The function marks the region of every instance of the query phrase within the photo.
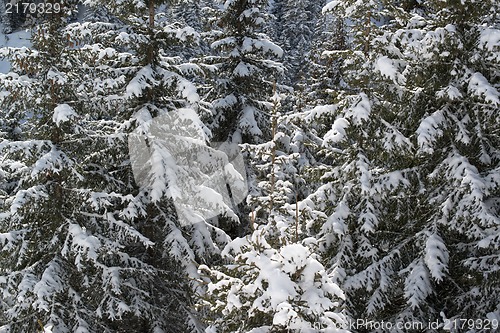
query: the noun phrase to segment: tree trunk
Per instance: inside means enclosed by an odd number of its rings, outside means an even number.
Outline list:
[[[154,23],[155,10],[154,6],[155,6],[154,0],[150,0],[149,3],[149,26],[152,30],[154,27],[155,21]]]

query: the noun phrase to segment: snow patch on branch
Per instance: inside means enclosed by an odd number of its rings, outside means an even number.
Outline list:
[[[426,242],[425,253],[425,262],[430,272],[432,277],[436,280],[440,282],[445,277],[448,270],[448,266],[449,256],[448,251],[445,244],[443,240],[439,235],[433,234],[428,238]]]
[[[419,126],[417,130],[417,141],[421,152],[431,154],[434,150],[433,146],[437,138],[441,137],[443,135],[443,131],[439,127],[444,123],[445,119],[442,111],[440,110],[435,112],[429,116],[423,119]]]
[[[67,104],[59,104],[54,110],[52,119],[54,123],[56,123],[56,127],[60,127],[61,122],[65,122],[70,120],[72,118],[77,116],[77,114],[73,108]]]
[[[492,104],[496,105],[500,105],[500,94],[497,89],[492,86],[484,76],[480,73],[476,72],[472,76],[469,82],[468,88],[471,93],[477,96],[484,97],[485,101]]]

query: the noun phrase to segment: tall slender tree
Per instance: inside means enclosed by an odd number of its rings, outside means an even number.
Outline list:
[[[219,68],[213,94],[213,120],[211,126],[215,141],[229,141],[237,143],[251,143],[262,142],[265,138],[269,138],[269,112],[272,107],[269,99],[273,91],[273,85],[283,71],[281,64],[273,60],[282,56],[282,49],[272,42],[263,32],[263,26],[266,21],[265,2],[261,0],[233,0],[225,2],[218,24],[221,29],[218,39],[213,42],[212,47],[219,53],[211,60]]]

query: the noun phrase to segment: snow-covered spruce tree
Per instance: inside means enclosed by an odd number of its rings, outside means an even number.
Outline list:
[[[185,163],[176,167],[177,172],[173,174],[169,158],[173,153],[167,139],[157,135],[166,132],[161,129],[161,121],[172,112],[184,116],[198,118],[195,114],[199,98],[194,85],[183,77],[202,73],[197,65],[183,62],[176,52],[182,44],[198,38],[198,34],[190,27],[183,27],[177,23],[168,21],[168,16],[160,13],[152,19],[150,7],[147,29],[143,24],[144,19],[134,16],[133,11],[123,11],[120,4],[110,11],[123,21],[128,23],[113,34],[105,31],[107,23],[98,23],[74,27],[82,33],[87,29],[95,31],[92,35],[96,44],[101,42],[96,53],[101,54],[113,46],[114,39],[120,41],[118,49],[128,50],[132,54],[131,59],[123,58],[121,53],[112,53],[109,57],[110,68],[106,70],[118,80],[124,77],[123,86],[119,80],[119,92],[126,102],[130,128],[135,128],[135,133],[144,138],[144,149],[148,146],[152,160],[146,175],[142,180],[141,189],[138,195],[137,203],[146,207],[145,217],[138,216],[142,224],[162,226],[161,232],[151,228],[156,243],[162,244],[163,251],[160,257],[177,262],[181,267],[169,266],[168,270],[178,270],[178,277],[175,273],[169,278],[179,284],[187,278],[194,279],[196,275],[196,262],[208,263],[214,255],[218,253],[218,246],[226,242],[227,234],[218,228],[216,219],[209,224],[203,218],[197,223],[181,223],[190,219],[176,210],[177,216],[173,216],[172,198],[182,201],[181,197],[186,195],[186,189],[175,187],[175,183],[180,185],[183,178],[192,176],[192,156],[185,156]],[[183,199],[191,202],[191,206],[201,205],[204,200],[214,200],[219,197],[204,197],[201,191],[192,197]],[[178,320],[186,320],[185,306],[186,300],[181,301],[181,306],[175,314]],[[237,219],[230,208],[221,203],[228,210],[229,220]],[[206,136],[201,124],[195,131],[202,129],[201,142],[205,142]],[[192,126],[196,119],[186,119],[185,128]],[[145,208],[138,207],[139,212]]]
[[[226,249],[225,255],[230,257],[235,263],[216,271],[200,265],[201,270],[212,277],[214,281],[208,285],[208,303],[212,304],[208,321],[210,325],[205,332],[286,332],[290,330],[304,332],[346,332],[334,327],[345,327],[346,321],[344,315],[336,312],[339,306],[339,302],[344,296],[337,284],[333,283],[323,267],[309,247],[298,243],[284,244],[279,247],[270,245],[266,240],[265,226],[246,238],[235,239]]]
[[[223,231],[202,221],[196,224],[180,226],[171,195],[167,152],[162,138],[155,139],[149,129],[153,127],[154,118],[183,107],[179,114],[192,114],[198,98],[195,88],[182,74],[196,72],[197,66],[185,64],[169,52],[169,46],[197,36],[192,30],[164,20],[155,12],[153,3],[131,2],[124,4],[93,2],[87,5],[108,8],[117,23],[93,22],[67,24],[68,12],[51,18],[34,32],[33,49],[9,49],[2,52],[12,60],[13,72],[2,76],[2,116],[8,114],[12,122],[4,126],[10,131],[2,130],[1,155],[0,273],[1,299],[0,326],[12,332],[36,331],[40,323],[53,326],[53,332],[187,332],[197,330],[197,323],[189,310],[189,275],[196,276],[195,261],[206,262],[218,251],[216,241],[224,244],[226,237]],[[131,131],[148,138],[154,160],[148,174],[142,178],[134,177],[127,140]]]
[[[186,24],[198,31],[201,31],[203,24],[202,10],[206,5],[206,1],[198,1],[189,0],[185,1],[179,2],[172,4],[172,15],[177,19],[182,20]]]
[[[499,49],[500,33],[499,5],[496,1],[470,2],[446,4],[436,1],[412,9],[404,27],[386,36],[381,43],[387,51],[387,58],[380,58],[384,62],[405,55],[406,68],[402,73],[407,81],[405,97],[414,120],[404,125],[414,132],[414,145],[418,148],[416,161],[421,188],[425,190],[423,209],[428,217],[423,221],[421,242],[425,249],[420,259],[426,266],[424,279],[430,282],[426,287],[414,284],[417,279],[406,278],[405,289],[408,304],[413,308],[431,308],[435,316],[441,309],[447,318],[499,318],[500,314],[498,293],[500,212],[499,171],[500,162],[498,130],[500,126],[497,110],[500,103],[500,82]],[[394,53],[395,45],[401,50]]]
[[[332,95],[330,92],[338,89],[345,84],[341,79],[340,72],[344,57],[338,52],[334,52],[332,56],[330,51],[338,51],[346,49],[346,35],[344,18],[336,17],[329,12],[318,19],[315,29],[316,30],[310,51],[308,68],[302,79],[304,88],[299,99],[301,104],[310,108],[321,105],[324,105],[332,102]]]
[[[58,14],[52,15],[34,31],[33,44],[36,49],[3,49],[2,54],[11,60],[12,72],[2,75],[0,83],[2,87],[2,118],[9,119],[10,135],[2,135],[0,149],[2,158],[1,169],[1,188],[0,241],[2,245],[0,271],[0,280],[2,292],[2,306],[0,314],[0,326],[10,332],[36,331],[41,323],[57,323],[57,332],[70,331],[93,324],[88,314],[96,310],[79,305],[87,282],[81,273],[82,261],[96,259],[96,247],[109,246],[86,232],[79,223],[79,219],[91,219],[80,215],[76,217],[73,210],[81,204],[84,212],[88,204],[81,200],[78,186],[85,177],[74,157],[75,148],[83,144],[79,126],[69,124],[70,119],[78,117],[73,107],[74,100],[72,78],[64,72],[75,65],[64,45],[65,41],[61,32],[69,11],[75,5],[70,3]],[[80,144],[76,139],[74,149],[66,139],[73,135],[80,138]]]
[[[392,236],[394,226],[405,221],[406,215],[402,214],[407,205],[401,197],[411,197],[408,174],[411,170],[411,163],[406,157],[411,156],[411,142],[397,125],[398,111],[385,102],[395,95],[402,82],[395,80],[389,88],[381,74],[375,70],[374,62],[380,51],[373,42],[383,27],[376,25],[375,21],[384,22],[387,17],[380,2],[334,1],[327,5],[324,11],[346,18],[346,30],[350,37],[346,50],[331,50],[324,53],[331,59],[340,63],[342,86],[331,87],[329,104],[318,106],[306,113],[307,119],[311,119],[311,127],[321,140],[317,142],[317,164],[311,172],[313,177],[324,182],[303,201],[309,233],[316,235],[322,248],[325,264],[334,280],[345,289],[348,314],[355,319],[377,319],[379,309],[387,309],[397,288],[393,287],[401,280],[396,273],[398,265],[404,267],[409,264],[398,255],[405,244],[400,238]],[[395,221],[394,212],[402,213]]]
[[[263,142],[270,134],[269,112],[272,106],[269,100],[273,90],[273,85],[283,71],[281,64],[272,60],[282,56],[282,50],[263,33],[263,26],[266,21],[265,5],[267,1],[259,0],[230,0],[225,2],[222,10],[218,13],[219,17],[218,25],[221,29],[218,38],[212,44],[212,48],[217,52],[211,60],[218,68],[215,85],[211,95],[213,99],[213,119],[210,125],[215,141],[228,141],[236,143],[248,143]]]
[[[371,3],[373,11],[349,2],[334,1],[324,8],[345,15],[351,25],[353,52],[343,59],[345,87],[335,94],[337,102],[310,110],[323,140],[319,148],[317,172],[325,184],[303,201],[310,213],[310,232],[316,232],[325,254],[330,256],[331,275],[346,293],[348,309],[353,318],[426,323],[446,316],[453,318],[493,318],[498,315],[495,281],[498,277],[498,244],[494,241],[498,235],[498,149],[498,119],[493,112],[498,102],[498,49],[492,45],[498,41],[498,23],[491,20],[498,9],[493,2],[478,4],[413,3],[399,6]],[[346,52],[330,52],[331,56],[345,57]],[[375,12],[381,14],[375,26]],[[465,24],[462,19],[465,14],[469,18]],[[348,68],[356,63],[355,72]]]
[[[200,270],[210,278],[204,300],[200,305],[206,307],[208,315],[207,320],[210,325],[206,332],[286,332],[290,330],[304,332],[341,332],[335,328],[346,327],[346,318],[340,309],[344,295],[340,289],[327,274],[316,252],[317,248],[315,239],[307,237],[304,226],[300,224],[301,213],[296,201],[303,195],[305,184],[301,178],[301,172],[307,165],[307,150],[302,145],[300,129],[290,126],[295,136],[291,140],[289,124],[277,114],[277,96],[275,96],[272,123],[273,138],[270,142],[256,145],[245,145],[252,168],[256,169],[256,180],[260,191],[252,193],[247,200],[253,209],[250,214],[252,222],[252,231],[250,235],[232,240],[223,252],[223,256],[231,263],[218,268],[201,266]]]
[[[285,77],[285,83],[293,86],[304,76],[306,76],[309,68],[310,54],[312,42],[315,38],[316,29],[315,29],[317,22],[320,18],[321,9],[323,4],[319,3],[300,0],[280,0],[273,3],[274,18],[272,26],[272,34],[273,38],[283,49],[284,54],[282,61],[287,70]]]

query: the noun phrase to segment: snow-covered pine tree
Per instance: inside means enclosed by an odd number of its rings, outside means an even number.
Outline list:
[[[86,189],[79,187],[87,176],[78,161],[75,152],[85,144],[85,136],[76,120],[80,118],[76,111],[74,88],[75,77],[67,73],[68,69],[79,65],[72,58],[73,54],[67,47],[62,29],[74,3],[70,3],[58,14],[52,15],[33,32],[33,48],[3,49],[1,54],[10,58],[12,71],[2,76],[0,82],[2,89],[2,118],[10,120],[10,135],[2,135],[0,149],[2,158],[1,169],[2,187],[0,223],[2,249],[0,266],[2,297],[0,324],[2,328],[10,332],[36,331],[45,323],[55,324],[57,332],[81,331],[96,324],[94,311],[99,307],[99,299],[83,305],[81,301],[92,294],[86,294],[85,285],[101,282],[94,280],[96,276],[82,276],[82,269],[86,264],[97,260],[97,251],[110,246],[112,241],[104,242],[86,231],[85,225],[92,225],[92,217],[84,215],[88,204],[84,198]],[[104,288],[109,284],[103,279]]]
[[[210,60],[218,67],[217,75],[212,94],[214,112],[211,127],[215,141],[228,141],[236,143],[250,143],[261,142],[270,136],[269,112],[272,106],[269,99],[273,92],[273,85],[279,78],[283,71],[281,64],[273,60],[282,56],[283,50],[272,42],[263,32],[263,26],[266,21],[266,15],[265,10],[267,2],[262,0],[230,0],[225,2],[219,14],[218,25],[221,29],[218,38],[211,44],[217,54]]]
[[[152,130],[155,118],[173,112],[193,115],[198,98],[195,86],[183,77],[197,72],[197,66],[183,63],[169,51],[171,46],[197,37],[192,29],[164,20],[162,14],[155,12],[154,3],[132,2],[122,3],[95,1],[86,4],[109,10],[90,22],[68,24],[69,10],[76,10],[76,5],[66,6],[64,15],[52,17],[34,31],[33,48],[5,49],[1,52],[12,60],[13,71],[2,76],[2,113],[11,115],[12,124],[5,124],[10,131],[2,130],[1,153],[1,187],[0,242],[1,246],[0,283],[2,289],[0,326],[13,332],[35,331],[41,323],[52,327],[54,332],[186,332],[198,330],[198,322],[189,310],[190,277],[196,277],[196,261],[207,263],[227,237],[222,230],[205,222],[181,226],[171,197],[173,192],[168,181],[175,177],[167,167],[168,161],[164,138],[154,138]],[[151,154],[160,159],[149,161],[153,166],[145,178],[135,179],[127,140],[132,132],[150,139]],[[114,23],[98,21],[107,16],[115,16]]]
[[[310,117],[332,120],[317,120],[316,127],[323,132],[317,172],[326,183],[302,202],[310,208],[310,232],[316,231],[326,255],[330,255],[331,274],[346,293],[348,309],[353,318],[426,323],[440,318],[499,317],[494,284],[498,271],[498,206],[498,158],[497,141],[498,119],[493,112],[498,102],[498,48],[491,46],[498,41],[497,5],[493,2],[445,4],[439,1],[401,5],[370,2],[372,9],[356,6],[362,3],[332,1],[324,10],[343,14],[349,22],[354,51],[343,59],[345,87],[338,92],[336,103],[310,110]],[[331,56],[345,57],[345,52],[330,52]],[[356,64],[354,72],[348,68]]]
[[[420,187],[426,201],[420,205],[426,216],[422,223],[420,262],[425,263],[425,279],[431,282],[427,289],[416,286],[410,274],[405,283],[405,294],[414,295],[406,299],[411,308],[431,308],[434,316],[443,309],[443,315],[450,319],[464,318],[499,319],[500,314],[498,290],[499,269],[500,195],[499,189],[500,143],[498,133],[500,126],[497,110],[500,103],[500,55],[499,4],[495,1],[450,3],[433,1],[411,8],[404,27],[387,34],[382,42],[387,52],[388,59],[400,58],[404,54],[405,68],[401,73],[405,76],[407,93],[404,100],[409,107],[410,121],[404,124],[413,132],[417,156],[414,160],[419,170]],[[478,332],[487,330],[475,327]],[[427,290],[421,294],[415,290]]]
[[[302,79],[304,87],[300,93],[299,99],[301,104],[310,108],[321,105],[324,105],[332,102],[332,94],[329,92],[341,89],[344,84],[341,79],[340,72],[344,57],[337,51],[346,50],[346,38],[345,23],[343,18],[334,16],[332,13],[327,13],[318,18],[315,30],[315,37],[311,43],[312,44],[309,59],[308,69]],[[331,51],[334,51],[332,55]]]
[[[343,296],[337,285],[329,279],[315,254],[315,245],[309,241],[298,223],[298,211],[295,203],[303,194],[305,184],[301,181],[300,170],[308,163],[299,127],[290,132],[286,120],[279,117],[279,96],[276,92],[276,72],[281,71],[279,64],[265,59],[266,55],[278,56],[282,52],[260,32],[262,28],[264,3],[260,1],[226,1],[220,24],[223,28],[220,38],[213,43],[214,49],[224,51],[224,56],[215,59],[220,71],[215,92],[219,98],[214,101],[215,118],[213,129],[215,138],[244,143],[243,147],[249,162],[251,194],[247,201],[252,208],[250,214],[250,235],[233,240],[222,252],[227,264],[215,267],[201,266],[200,270],[209,279],[207,292],[203,294],[199,305],[206,310],[209,326],[208,331],[227,332],[264,332],[283,331],[288,329],[307,330],[343,325],[345,318],[339,309],[339,302]],[[288,286],[281,292],[275,291],[283,282]],[[274,97],[270,99],[270,93],[274,90]]]
[[[184,77],[202,74],[199,66],[191,63],[184,62],[178,51],[184,46],[198,39],[198,33],[193,29],[171,21],[169,15],[162,13],[156,13],[153,20],[149,7],[148,28],[143,27],[144,18],[134,16],[133,11],[123,10],[123,6],[115,4],[111,12],[123,21],[128,23],[111,34],[105,31],[106,22],[74,27],[82,33],[88,28],[95,29],[92,36],[96,44],[100,42],[98,54],[114,47],[113,40],[120,41],[119,49],[128,50],[132,59],[124,59],[120,53],[115,53],[109,56],[110,66],[106,75],[113,75],[116,79],[125,78],[118,87],[120,97],[126,102],[130,128],[135,128],[134,133],[146,139],[144,149],[149,143],[151,158],[162,156],[155,164],[149,164],[148,176],[144,178],[136,202],[139,206],[136,211],[146,211],[146,216],[140,217],[145,225],[160,225],[162,230],[151,229],[152,235],[164,247],[160,257],[177,262],[181,267],[169,266],[173,274],[170,280],[182,284],[188,277],[192,282],[196,277],[196,263],[209,263],[212,257],[218,253],[218,247],[225,244],[227,237],[224,231],[217,227],[218,219],[212,219],[209,224],[203,217],[197,223],[180,223],[190,218],[182,215],[178,208],[175,217],[171,199],[190,203],[191,208],[201,207],[203,201],[218,200],[218,196],[212,197],[214,193],[204,197],[202,192],[192,193],[194,197],[178,198],[187,194],[186,189],[179,189],[181,193],[175,191],[175,183],[180,184],[183,178],[193,176],[193,156],[185,156],[185,163],[178,164],[176,173],[171,172],[168,156],[174,155],[173,148],[167,137],[163,138],[157,133],[166,134],[165,129],[161,130],[161,120],[173,113],[185,118],[183,128],[195,127],[194,132],[201,130],[201,135],[198,139],[204,143],[207,138],[205,130],[196,115],[199,99],[194,85]],[[190,315],[186,316],[186,299],[176,313],[177,319],[191,320]],[[220,201],[232,223],[237,218],[224,203]],[[197,288],[194,282],[190,287]],[[100,2],[94,4],[99,7]]]
[[[347,327],[345,316],[338,312],[339,302],[344,296],[338,285],[334,283],[309,247],[298,243],[284,244],[279,247],[270,245],[266,240],[264,227],[246,238],[235,239],[226,249],[225,256],[230,257],[234,264],[226,266],[221,270],[213,270],[206,266],[200,266],[201,271],[210,276],[214,281],[209,283],[206,303],[209,307],[210,315],[207,319],[210,325],[205,332],[285,332],[290,330],[304,332],[325,332],[329,328],[328,332],[346,332],[333,327]]]
[[[304,77],[308,75],[309,66],[311,55],[312,43],[315,38],[316,28],[317,22],[320,18],[320,14],[323,4],[318,2],[314,2],[299,0],[279,0],[273,2],[273,7],[270,9],[274,16],[272,27],[272,35],[275,41],[282,47],[284,55],[282,60],[286,70],[285,83],[293,87]]]
[[[302,140],[303,136],[298,126],[291,126],[286,117],[279,117],[279,96],[275,94],[271,128],[273,137],[271,141],[261,144],[245,145],[251,165],[256,171],[256,180],[259,191],[252,192],[247,200],[252,207],[250,215],[252,230],[249,236],[234,239],[223,251],[223,255],[230,263],[220,267],[201,266],[200,270],[210,278],[206,293],[201,304],[209,314],[206,319],[210,325],[206,332],[284,332],[290,330],[304,332],[342,332],[334,328],[342,328],[347,326],[347,319],[341,309],[341,304],[344,294],[328,275],[317,254],[317,241],[305,234],[305,226],[301,223],[302,215],[297,204],[307,187],[302,178],[302,172],[308,167],[307,150]]]
[[[344,19],[344,29],[348,35],[345,49],[326,50],[323,54],[340,65],[340,85],[331,87],[329,104],[318,106],[304,114],[312,120],[311,127],[321,140],[317,143],[317,164],[311,171],[315,178],[324,182],[303,201],[306,210],[309,231],[319,239],[325,260],[325,264],[334,280],[345,289],[348,314],[355,319],[381,319],[377,317],[379,309],[387,309],[392,295],[398,289],[393,287],[399,280],[394,273],[396,265],[405,265],[399,256],[400,247],[406,245],[398,237],[389,237],[393,231],[393,212],[399,212],[405,204],[399,197],[410,197],[408,174],[411,163],[403,157],[411,153],[411,142],[397,125],[397,110],[386,102],[389,97],[396,96],[401,82],[397,80],[389,86],[375,69],[374,63],[380,51],[375,42],[387,18],[382,2],[332,1],[323,10]],[[401,215],[400,219],[404,221],[405,216]]]

